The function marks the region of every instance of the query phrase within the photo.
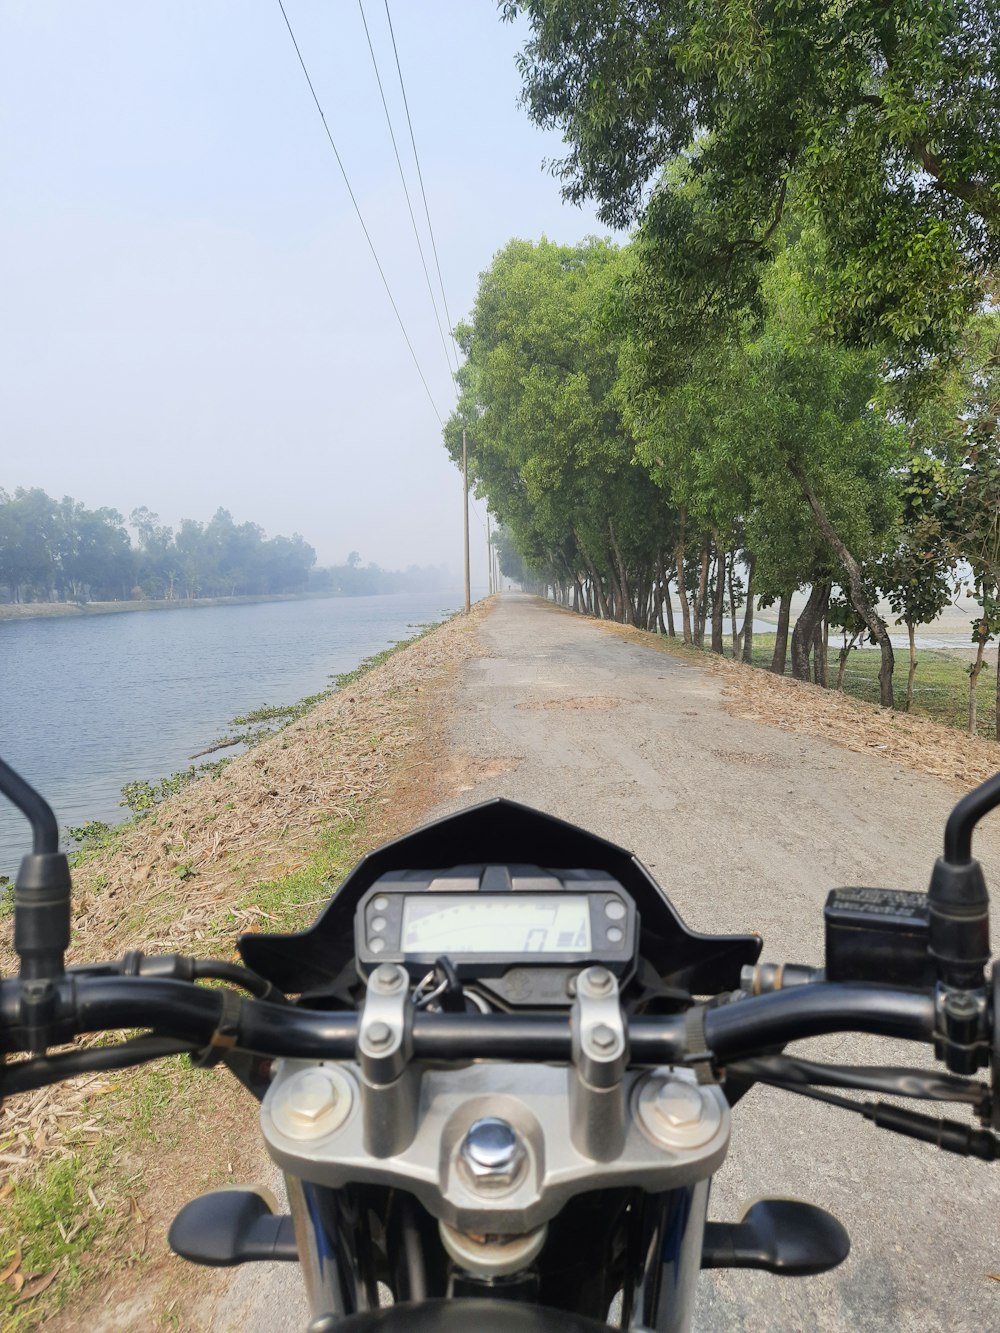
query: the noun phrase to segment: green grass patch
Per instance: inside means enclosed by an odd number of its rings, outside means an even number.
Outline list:
[[[69,854],[69,863],[72,869],[79,868],[113,850],[119,845],[131,821],[125,821],[114,826],[99,820],[87,820],[82,826],[68,827],[64,830],[66,837],[78,844]]]
[[[919,649],[917,659],[912,712],[960,729],[967,728],[969,691],[968,659],[944,650]],[[879,651],[865,649],[852,651],[848,657],[844,680],[844,693],[867,702],[879,703]],[[985,664],[977,682],[977,727],[979,735],[992,740],[996,734],[995,672],[991,666]],[[904,708],[908,667],[908,649],[896,649],[896,668],[894,674],[894,688],[897,708]],[[775,638],[774,634],[755,634],[753,640],[753,665],[770,668]],[[828,667],[830,686],[835,686],[839,665],[839,649],[831,645]],[[790,672],[790,645],[786,673]]]
[[[39,1326],[39,1317],[62,1307],[80,1281],[81,1261],[91,1248],[104,1225],[101,1215],[93,1207],[87,1191],[105,1154],[88,1150],[88,1156],[73,1155],[50,1163],[34,1172],[30,1180],[19,1181],[0,1206],[0,1270],[5,1270],[20,1252],[21,1261],[17,1271],[26,1280],[19,1294],[9,1282],[0,1283],[0,1325],[9,1333]],[[54,1270],[57,1276],[33,1299],[17,1300],[40,1286]]]
[[[266,915],[261,918],[261,929],[269,932],[300,929],[311,922],[368,846],[363,818],[356,821],[344,820],[330,826],[321,833],[320,845],[305,865],[286,876],[258,883],[244,893],[236,904],[238,910],[256,907]]]

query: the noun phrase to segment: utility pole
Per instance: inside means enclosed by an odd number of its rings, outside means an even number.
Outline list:
[[[495,590],[493,576],[492,545],[491,540],[491,528],[489,511],[487,510],[486,522],[487,540],[488,571],[489,575],[489,593],[492,594]]]
[[[465,614],[469,614],[471,607],[469,531],[468,474],[468,462],[466,430],[463,426],[462,436],[463,450],[463,491],[464,547],[464,608]]]

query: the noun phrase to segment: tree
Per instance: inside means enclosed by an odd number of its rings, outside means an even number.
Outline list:
[[[159,516],[143,505],[131,512],[129,522],[139,537],[139,547],[135,560],[135,583],[139,585],[147,598],[174,600],[174,587],[179,575],[178,561],[172,529],[159,523]]]
[[[786,238],[761,287],[760,319],[745,311],[692,351],[678,346],[677,330],[648,293],[660,290],[656,250],[642,245],[626,275],[626,291],[618,312],[628,330],[619,389],[627,401],[625,417],[637,434],[639,455],[671,493],[681,512],[712,534],[744,530],[747,551],[760,557],[759,574],[764,593],[783,597],[805,581],[813,585],[805,619],[793,637],[793,672],[806,679],[817,626],[824,620],[831,581],[842,583],[881,653],[880,696],[883,706],[892,707],[893,650],[887,629],[869,595],[864,565],[886,553],[896,526],[894,471],[904,448],[904,436],[879,407],[880,363],[871,351],[843,347],[829,337],[817,320],[815,299],[825,273],[823,239],[810,228]],[[789,517],[779,526],[770,518],[778,507]],[[818,675],[825,676],[825,657],[820,653]],[[783,650],[773,666],[783,671]]]
[[[641,468],[632,466],[634,444],[614,395],[618,346],[602,324],[602,313],[616,278],[621,255],[614,245],[591,238],[576,246],[558,246],[543,238],[538,244],[511,240],[481,277],[471,322],[456,330],[467,359],[460,374],[461,402],[446,426],[445,443],[456,463],[461,457],[463,426],[468,436],[470,474],[498,518],[511,531],[523,560],[551,583],[558,596],[625,622],[646,624],[658,614],[654,582],[661,584],[659,565],[669,520],[664,498]]]
[[[878,575],[879,583],[897,618],[896,624],[906,623],[909,642],[909,663],[905,711],[911,711],[917,661],[915,635],[916,625],[934,622],[949,602],[952,594],[952,578],[955,562],[944,540],[940,525],[925,511],[924,500],[934,483],[935,461],[922,454],[913,453],[901,489],[903,500],[902,533],[898,545],[882,562]]]
[[[973,621],[972,638],[978,653],[970,668],[969,731],[976,734],[977,690],[986,644],[1000,633],[1000,377],[1000,315],[995,310],[979,314],[965,330],[960,357],[951,359],[939,376],[936,396],[922,401],[912,426],[915,460],[911,462],[906,504],[920,533],[920,545],[926,549],[941,546],[951,563],[967,573],[980,606]],[[996,735],[1000,740],[1000,658],[998,654],[996,689],[997,716]]]
[[[35,599],[47,600],[53,593],[59,573],[59,552],[65,548],[65,527],[59,506],[43,490],[18,488],[0,507],[0,580],[8,585],[12,600],[16,602]]]
[[[764,5],[717,0],[505,0],[503,15],[526,14],[533,33],[521,57],[525,105],[536,124],[562,129],[570,153],[553,167],[569,200],[597,199],[603,220],[622,227],[642,216],[663,241],[663,263],[698,305],[723,292],[741,304],[758,277],[789,199],[821,225],[831,264],[824,305],[841,333],[867,343],[891,343],[905,359],[950,346],[978,299],[982,277],[1000,259],[1000,12],[986,0],[902,0],[896,3],[821,4],[784,0]]]

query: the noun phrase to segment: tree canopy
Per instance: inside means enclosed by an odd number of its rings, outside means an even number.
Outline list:
[[[828,261],[823,306],[840,337],[891,346],[901,358],[913,360],[952,346],[1000,255],[1000,10],[984,0],[861,0],[848,4],[779,0],[753,5],[734,0],[509,0],[500,6],[507,17],[523,11],[532,30],[521,59],[526,109],[537,124],[562,129],[569,153],[552,166],[569,200],[597,199],[602,220],[619,227],[644,219],[648,238],[660,242],[662,273],[684,305],[706,308],[721,300],[737,308],[755,288],[789,203],[821,228]]]

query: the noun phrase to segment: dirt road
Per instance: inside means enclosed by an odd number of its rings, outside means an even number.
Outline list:
[[[469,777],[442,812],[495,795],[507,795],[582,825],[633,849],[651,867],[690,926],[701,931],[760,930],[767,959],[821,962],[822,908],[828,888],[839,883],[885,884],[924,890],[954,792],[942,782],[830,744],[728,716],[721,702],[722,679],[533,599],[506,595],[480,630],[489,656],[467,663],[455,691],[450,746]],[[849,1260],[834,1274],[798,1281],[745,1273],[704,1275],[694,1324],[698,1330],[911,1330],[926,1333],[1000,1327],[1000,1239],[1000,1194],[994,1169],[891,1136],[844,1112],[758,1087],[735,1111],[732,1149],[713,1187],[710,1217],[733,1221],[747,1202],[766,1194],[804,1198],[829,1208],[848,1226],[854,1246]],[[801,1054],[847,1062],[914,1062],[915,1052],[899,1044],[846,1036],[800,1045]],[[1000,817],[976,841],[991,884],[1000,893]],[[242,1274],[237,1306],[245,1313],[256,1303]],[[278,1328],[274,1303],[260,1327]]]

